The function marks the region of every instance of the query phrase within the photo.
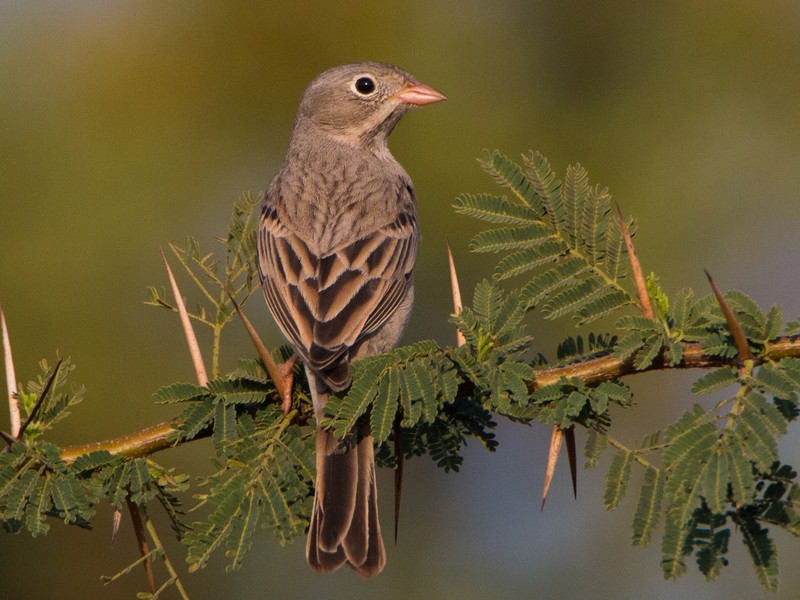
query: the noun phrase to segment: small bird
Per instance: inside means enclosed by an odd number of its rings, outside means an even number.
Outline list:
[[[346,562],[362,577],[371,578],[385,567],[385,551],[378,514],[373,440],[367,423],[362,422],[342,440],[320,427],[329,393],[345,390],[351,383],[351,362],[358,358],[387,351],[397,344],[408,321],[413,301],[413,270],[418,252],[419,236],[416,203],[411,179],[387,148],[388,136],[408,109],[444,100],[445,96],[392,65],[362,61],[328,69],[311,82],[302,96],[286,158],[265,193],[258,235],[259,271],[266,303],[280,329],[304,364],[310,387],[316,423],[316,486],[306,552],[312,570],[331,573]]]

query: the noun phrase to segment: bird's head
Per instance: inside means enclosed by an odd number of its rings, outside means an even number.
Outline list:
[[[387,137],[404,113],[412,106],[420,106],[444,100],[446,96],[426,85],[419,82],[407,73],[392,65],[370,62],[361,62],[338,66],[325,71],[311,82],[305,91],[299,108],[296,127],[310,127],[345,142],[359,146],[369,146],[377,143],[384,145]]]

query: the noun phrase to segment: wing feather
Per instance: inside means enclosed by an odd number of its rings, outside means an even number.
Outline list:
[[[418,234],[413,205],[397,214],[394,220],[352,241],[324,253],[317,254],[310,243],[280,221],[277,210],[266,201],[260,223],[259,248],[259,269],[267,304],[281,330],[309,367],[328,381],[336,390],[349,384],[349,351],[366,338],[376,333],[391,316],[406,296],[418,250]]]

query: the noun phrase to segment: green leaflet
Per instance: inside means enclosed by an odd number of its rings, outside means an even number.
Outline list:
[[[400,387],[400,377],[396,369],[391,368],[382,376],[376,397],[371,410],[370,428],[376,444],[380,444],[388,438],[391,432],[397,410]]]
[[[607,510],[612,510],[616,509],[626,492],[633,460],[633,453],[626,451],[619,451],[613,458],[606,476],[604,498],[604,505]]]
[[[50,488],[51,484],[50,478],[39,478],[35,487],[29,496],[25,512],[25,522],[26,526],[34,538],[39,535],[46,535],[49,530],[49,525],[45,521],[45,516],[52,509],[51,494]]]
[[[504,257],[498,261],[493,278],[498,281],[509,279],[526,273],[539,267],[556,262],[564,255],[566,248],[562,241],[555,239],[546,239],[542,242],[517,251]]]
[[[775,592],[778,588],[778,567],[776,550],[774,542],[768,535],[768,529],[760,527],[757,521],[751,519],[747,519],[742,523],[741,530],[742,539],[745,547],[749,552],[753,567],[764,590]]]
[[[561,183],[552,170],[549,161],[540,153],[532,151],[522,157],[524,166],[525,175],[535,191],[535,195],[532,201],[534,206],[538,205],[542,207],[544,216],[548,218],[551,226],[555,228],[558,222],[556,218],[563,203],[560,192]],[[496,152],[493,155],[493,161],[496,166],[501,164],[504,158]]]
[[[796,400],[796,383],[780,367],[783,363],[779,363],[777,366],[770,364],[766,364],[760,367],[754,377],[748,382],[755,387],[764,392],[781,399]]]
[[[703,488],[703,496],[706,502],[713,513],[721,513],[727,503],[728,489],[729,481],[732,481],[732,477],[729,473],[728,449],[719,443],[712,451],[709,456],[706,466],[706,471],[705,480]],[[742,501],[744,497],[735,493],[734,497]]]
[[[741,504],[748,504],[752,502],[754,493],[754,489],[752,467],[749,461],[744,455],[742,451],[741,445],[734,442],[733,444],[726,444],[724,456],[728,466],[728,478],[731,488],[731,494],[734,501]]]
[[[188,548],[187,561],[190,565],[190,573],[204,566],[210,555],[224,540],[231,526],[230,521],[237,512],[246,492],[246,477],[244,473],[238,473],[220,485],[212,489],[208,500],[215,507],[206,524],[194,524],[185,537],[184,542]]]
[[[534,224],[538,221],[538,214],[526,206],[510,202],[506,197],[486,194],[461,194],[454,203],[456,212],[489,222],[523,226]]]
[[[659,522],[661,511],[663,491],[663,478],[660,470],[650,467],[645,472],[644,481],[640,490],[639,500],[634,514],[632,543],[636,546],[643,546],[650,543],[653,533]]]
[[[41,472],[31,469],[23,472],[18,479],[17,483],[10,489],[6,497],[5,515],[7,519],[21,520],[27,503],[39,484]]]
[[[718,437],[717,430],[712,423],[708,421],[708,416],[702,407],[696,404],[692,410],[685,412],[681,418],[666,430],[666,441],[668,445],[663,456],[664,469],[668,478],[665,488],[667,495],[675,498],[680,490],[691,489],[695,488],[703,475],[704,461]],[[695,501],[690,497],[689,502]]]
[[[544,206],[550,199],[548,184],[554,180],[554,176],[549,172],[549,165],[543,157],[536,157],[542,159],[540,165],[530,165],[529,173],[537,170],[532,180],[527,178],[520,167],[507,159],[497,151],[491,152],[485,151],[480,163],[484,169],[499,185],[510,188],[521,205],[531,207],[540,219],[548,214]]]
[[[331,406],[330,399],[326,408],[326,412],[330,412],[328,408],[335,410],[333,422],[333,429],[337,436],[342,438],[355,427],[357,421],[366,411],[377,394],[384,365],[379,361],[373,361],[368,365],[364,365],[363,371],[354,376],[353,382],[344,399],[337,405]]]
[[[589,267],[581,259],[568,255],[553,268],[531,278],[520,290],[520,299],[528,306],[532,308],[559,289],[573,284],[578,276],[587,271]]]
[[[624,292],[610,286],[608,286],[597,293],[595,293],[591,299],[580,307],[576,316],[578,325],[584,325],[608,315],[616,311],[626,300]]]
[[[545,242],[551,235],[551,231],[542,225],[535,223],[521,227],[506,227],[484,231],[474,236],[470,242],[470,250],[474,252],[500,252],[519,249]]]
[[[800,318],[795,320],[791,320],[787,322],[786,327],[786,332],[791,335],[795,334],[800,333]]]
[[[783,315],[782,310],[779,306],[775,305],[768,312],[764,326],[765,335],[764,338],[765,341],[771,340],[775,338],[780,334],[783,322]]]
[[[120,458],[103,449],[102,451],[95,451],[79,456],[72,464],[72,469],[76,472],[80,473],[85,472],[89,472],[119,461]]]
[[[189,407],[182,412],[180,416],[181,421],[176,430],[176,437],[190,439],[194,437],[205,427],[211,423],[216,412],[216,407],[214,402],[211,398],[207,398],[201,401],[192,403]]]
[[[583,468],[592,468],[596,467],[600,456],[604,450],[608,447],[608,437],[604,434],[599,432],[593,428],[588,429],[585,444],[584,454],[587,460]]]
[[[609,230],[610,216],[610,195],[607,188],[596,186],[589,189],[583,208],[580,237],[576,244],[581,243],[581,253],[586,257],[588,264],[602,266],[604,272],[608,275],[608,267],[604,264],[605,254],[605,238]]]
[[[235,438],[236,413],[234,405],[223,402],[217,402],[214,421],[213,441],[218,453],[222,451],[225,445]]]
[[[191,383],[176,383],[162,387],[153,394],[157,402],[164,403],[182,402],[200,399],[209,394],[207,389]]]
[[[689,555],[693,548],[693,540],[692,535],[695,525],[694,509],[697,505],[694,494],[694,488],[690,488],[667,508],[664,532],[661,545],[662,555],[661,566],[666,579],[676,579],[686,571],[685,557]]]
[[[727,554],[730,531],[729,527],[724,527],[727,521],[724,515],[717,514],[705,506],[701,506],[694,512],[694,521],[695,525],[692,534],[694,543],[697,548],[696,556],[698,568],[710,582],[718,576],[722,569],[727,563],[725,556]]]
[[[743,450],[757,466],[766,471],[777,459],[777,438],[786,433],[786,421],[778,409],[757,392],[752,391],[744,395],[743,402],[743,410],[735,418],[735,430],[739,439],[743,444]]]
[[[231,571],[241,567],[245,555],[252,545],[252,539],[261,515],[261,506],[258,495],[255,490],[249,490],[246,499],[241,508],[231,520],[227,555],[231,561],[226,570]]]
[[[683,289],[673,296],[671,307],[671,325],[674,331],[682,335],[690,322],[694,301],[694,291],[690,289]]]
[[[581,165],[571,165],[567,167],[561,195],[564,207],[564,220],[561,229],[570,247],[576,248],[582,238],[582,225],[584,218],[584,207],[586,203],[586,197],[589,190],[588,173]]]
[[[263,383],[251,381],[247,379],[225,378],[217,378],[209,381],[207,385],[208,390],[216,398],[230,404],[256,404],[264,402],[266,398],[267,391],[266,387]]]
[[[736,370],[730,367],[722,367],[717,369],[709,371],[697,380],[692,386],[692,392],[696,394],[706,394],[711,393],[732,385],[738,382],[738,374]]]

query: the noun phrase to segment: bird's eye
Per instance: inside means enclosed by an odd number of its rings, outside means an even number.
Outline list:
[[[375,83],[373,79],[369,77],[361,77],[355,81],[355,88],[357,92],[363,95],[369,95],[375,91]]]

